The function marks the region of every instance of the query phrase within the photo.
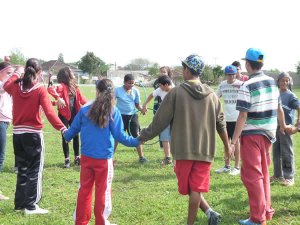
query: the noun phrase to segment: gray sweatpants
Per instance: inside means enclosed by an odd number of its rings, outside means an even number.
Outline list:
[[[290,179],[294,178],[295,167],[294,164],[294,155],[293,144],[291,135],[286,134],[282,134],[279,130],[279,128],[277,128],[276,135],[276,141],[273,145],[273,158],[274,172],[274,176],[278,178],[282,177],[286,179]]]

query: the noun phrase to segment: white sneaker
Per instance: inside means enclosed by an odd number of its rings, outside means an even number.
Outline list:
[[[9,200],[9,197],[4,196],[1,192],[0,195],[0,201],[5,200]]]
[[[38,205],[35,205],[35,209],[33,210],[31,210],[25,209],[25,214],[29,215],[34,214],[47,214],[49,211],[45,209],[40,208]]]
[[[231,175],[235,176],[240,174],[240,169],[238,169],[234,167],[229,173]]]
[[[228,173],[232,170],[229,168],[223,167],[214,171],[217,173]]]

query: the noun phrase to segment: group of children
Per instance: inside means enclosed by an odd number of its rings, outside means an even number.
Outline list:
[[[62,132],[62,142],[65,158],[65,168],[70,167],[69,151],[67,142],[72,140],[75,154],[74,165],[81,165],[79,186],[75,215],[76,224],[88,224],[91,216],[92,192],[95,183],[95,224],[110,224],[108,218],[112,209],[111,199],[113,172],[113,158],[118,141],[127,146],[137,147],[140,163],[147,162],[142,150],[143,143],[159,135],[164,151],[163,163],[172,164],[171,153],[174,160],[174,169],[178,182],[178,190],[180,194],[189,195],[189,203],[187,225],[193,225],[199,208],[208,216],[208,225],[218,225],[222,217],[210,207],[202,194],[209,191],[210,169],[215,153],[215,136],[217,131],[224,145],[225,153],[225,166],[215,172],[228,172],[232,175],[240,175],[240,147],[242,160],[241,177],[248,192],[250,207],[250,219],[241,220],[239,224],[252,225],[263,224],[272,218],[274,211],[271,207],[269,181],[279,181],[288,186],[294,184],[294,171],[293,146],[290,134],[296,133],[300,124],[299,105],[298,99],[291,91],[291,77],[286,73],[279,74],[277,82],[262,73],[264,55],[259,49],[249,49],[246,54],[246,68],[251,77],[240,74],[241,66],[236,60],[232,65],[225,67],[226,80],[219,85],[216,92],[199,80],[204,68],[204,60],[197,55],[190,55],[182,62],[184,83],[175,87],[166,72],[166,67],[161,67],[161,75],[156,81],[159,87],[150,94],[142,107],[138,89],[134,87],[134,77],[130,74],[125,75],[123,86],[115,88],[108,78],[96,82],[96,99],[88,103],[74,82],[74,75],[68,67],[61,69],[57,77],[59,85],[48,87],[48,92],[57,100],[51,104],[46,88],[39,83],[42,71],[37,59],[29,59],[24,67],[13,68],[8,62],[0,63],[1,121],[1,139],[5,135],[8,124],[13,117],[13,143],[18,171],[15,198],[15,211],[24,210],[26,214],[45,214],[49,212],[37,206],[41,196],[41,182],[44,159],[44,143],[42,131],[41,108],[52,126]],[[147,113],[147,106],[152,99],[159,97],[162,102],[149,127],[140,131],[137,111]],[[273,145],[274,175],[270,179],[267,170],[269,163],[269,158],[256,161],[261,155],[267,155],[271,144],[275,139],[276,130],[276,141]],[[268,110],[262,111],[258,103],[263,97],[270,102]],[[5,141],[1,141],[0,166],[2,165],[5,149]],[[219,97],[224,97],[225,118],[220,102]],[[235,159],[234,169],[230,167],[230,160],[234,152]],[[294,110],[298,111],[297,123],[294,127]],[[79,132],[81,143],[81,160],[79,156]],[[58,105],[58,115],[54,112],[53,105]],[[280,126],[276,128],[277,110]],[[13,106],[13,116],[9,113]],[[285,119],[283,119],[282,107],[284,112]],[[256,85],[262,85],[258,90]],[[267,116],[269,121],[263,121]],[[277,85],[280,91],[280,100]],[[259,146],[257,152],[255,146]],[[6,98],[2,97],[6,93]]]

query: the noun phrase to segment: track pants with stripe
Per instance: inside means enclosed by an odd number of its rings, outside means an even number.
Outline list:
[[[13,140],[14,152],[18,169],[16,188],[15,197],[14,204],[15,202],[15,209],[23,209],[25,208],[31,210],[35,209],[35,205],[40,201],[42,194],[42,174],[44,162],[44,143],[43,134],[39,133],[24,133],[20,134],[13,134]]]
[[[111,213],[112,209],[112,182],[114,170],[113,169],[113,159],[96,159],[82,155],[81,157],[80,180],[80,184],[77,201],[76,207],[75,216],[76,225],[87,225],[91,217],[92,211],[92,203],[93,189],[95,185],[95,203],[94,207],[95,223],[97,225],[110,225],[109,221],[107,220]]]

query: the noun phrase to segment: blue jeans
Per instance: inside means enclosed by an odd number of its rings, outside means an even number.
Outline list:
[[[0,173],[2,170],[2,168],[5,157],[6,145],[6,131],[9,123],[7,122],[0,121]]]

